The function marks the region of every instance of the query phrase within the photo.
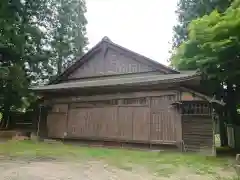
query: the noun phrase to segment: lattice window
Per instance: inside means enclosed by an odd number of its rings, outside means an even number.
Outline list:
[[[146,105],[147,103],[147,99],[145,98],[134,98],[130,99],[124,99],[123,102],[124,105]]]
[[[166,96],[165,96],[167,100],[173,101],[174,99],[175,101],[175,95],[168,95]]]
[[[102,101],[88,102],[94,105],[118,105],[118,100],[104,100],[106,101]]]
[[[77,108],[92,107],[101,106],[118,105],[118,100],[106,100],[104,101],[93,101],[87,102],[75,103],[71,104],[71,106],[69,107],[73,108]]]
[[[211,109],[208,103],[198,102],[184,102],[182,106],[182,114],[191,115],[210,115],[211,113]]]

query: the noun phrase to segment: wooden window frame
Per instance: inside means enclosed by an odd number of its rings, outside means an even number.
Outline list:
[[[181,106],[181,114],[184,115],[201,115],[199,116],[204,115],[202,116],[207,115],[211,115],[212,112],[210,104],[208,102],[200,101],[183,101],[182,105]]]
[[[146,97],[142,97],[138,98],[133,98],[121,99],[119,105],[122,106],[148,106],[149,102],[148,99],[150,98]],[[143,101],[145,103],[142,103],[142,99]]]

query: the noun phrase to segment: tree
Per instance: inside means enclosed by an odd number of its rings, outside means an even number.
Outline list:
[[[54,13],[52,26],[50,30],[51,34],[51,44],[50,46],[53,53],[52,56],[52,60],[57,68],[57,73],[59,74],[67,67],[72,64],[77,56],[82,56],[86,48],[88,41],[86,37],[86,27],[87,21],[84,15],[86,12],[86,6],[84,0],[53,0],[53,5],[55,13]]]
[[[218,12],[224,12],[230,5],[232,1],[233,0],[180,0],[178,3],[178,7],[176,13],[178,17],[178,23],[174,28],[173,45],[173,49],[177,48],[180,44],[186,40],[188,35],[187,28],[190,22],[193,20],[203,16],[206,15],[210,14],[214,9],[218,10]]]
[[[43,45],[42,40],[43,36],[39,28],[37,19],[38,11],[42,6],[41,1],[30,1],[12,0],[14,1],[3,0],[0,4],[0,76],[0,106],[4,119],[1,123],[1,127],[6,127],[8,123],[9,111],[21,108],[25,101],[25,98],[29,96],[28,87],[30,83],[38,78],[45,70],[42,66],[42,64],[46,64],[47,58],[44,58],[44,51],[40,50]]]
[[[228,115],[228,123],[240,124],[237,120],[237,105],[239,102],[240,83],[238,80],[240,77],[240,50],[240,36],[239,32],[240,28],[240,0],[235,0],[232,4],[224,13],[221,13],[216,10],[211,13],[200,18],[192,21],[189,26],[189,31],[188,38],[185,42],[181,44],[177,51],[173,56],[172,60],[172,64],[179,69],[199,69],[211,83],[209,87],[212,92],[218,96],[222,96],[226,104],[226,112]]]
[[[77,55],[82,55],[84,51],[87,41],[85,36],[86,32],[85,26],[87,22],[84,16],[86,11],[85,2],[82,0],[73,0],[69,1],[63,0],[38,0],[34,1],[20,0],[2,0],[0,3],[0,110],[3,114],[3,119],[0,125],[1,129],[7,127],[9,123],[8,118],[12,111],[21,110],[27,107],[31,102],[37,99],[27,88],[31,85],[35,85],[45,83],[55,74],[56,69],[63,69],[63,65],[68,64]]]

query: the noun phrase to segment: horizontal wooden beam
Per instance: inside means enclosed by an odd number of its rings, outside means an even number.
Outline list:
[[[124,93],[120,93],[103,95],[87,96],[73,96],[61,98],[53,98],[45,100],[44,104],[57,104],[64,103],[81,102],[100,101],[106,100],[123,99],[139,98],[146,97],[157,97],[167,95],[177,95],[178,91],[177,91],[171,90],[173,91],[160,91],[146,92],[142,92]]]

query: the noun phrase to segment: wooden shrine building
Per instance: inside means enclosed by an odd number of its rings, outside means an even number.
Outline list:
[[[109,38],[105,37],[99,43],[67,69],[54,81],[47,85],[31,88],[36,92],[40,94],[44,97],[44,105],[51,107],[47,114],[46,123],[47,136],[51,138],[81,139],[149,144],[164,145],[172,145],[179,148],[182,151],[197,151],[206,150],[210,153],[214,153],[214,142],[213,121],[211,117],[211,108],[212,102],[223,106],[222,102],[215,100],[200,91],[195,90],[203,89],[201,86],[201,76],[195,72],[179,72],[150,59],[129,50],[112,42]]]

